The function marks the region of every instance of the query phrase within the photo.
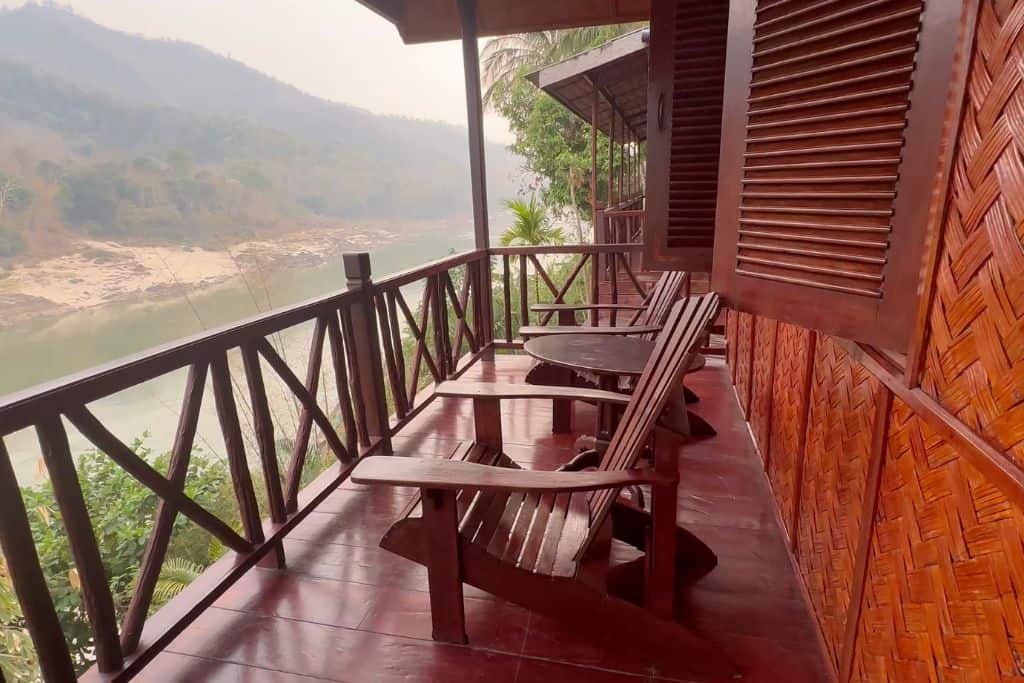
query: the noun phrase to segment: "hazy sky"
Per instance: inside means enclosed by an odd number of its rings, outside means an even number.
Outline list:
[[[438,120],[464,125],[466,115],[460,43],[452,42],[413,46],[404,45],[392,24],[352,0],[86,0],[69,1],[75,12],[110,28],[151,37],[170,38],[190,42],[235,59],[320,97],[355,105],[375,112]],[[512,141],[506,124],[499,116],[487,114],[484,134],[493,141]],[[0,6],[15,7],[24,4],[24,0],[0,0]]]

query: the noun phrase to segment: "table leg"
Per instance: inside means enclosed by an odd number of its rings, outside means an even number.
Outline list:
[[[614,429],[614,408],[611,404],[603,403],[598,404],[598,428],[597,439],[608,441]],[[618,387],[618,375],[600,375],[599,382],[600,389],[612,392],[616,391]]]
[[[572,401],[563,399],[552,399],[552,410],[553,414],[552,427],[553,433],[568,433],[572,431]],[[575,374],[570,370],[562,369],[564,383],[559,384],[570,387],[574,385]]]

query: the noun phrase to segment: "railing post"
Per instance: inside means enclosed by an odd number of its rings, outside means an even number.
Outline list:
[[[591,304],[600,304],[600,284],[604,271],[604,255],[599,252],[594,252],[591,264]],[[603,244],[605,240],[604,225],[605,217],[604,210],[600,208],[595,208],[593,213],[594,221],[592,228],[593,232],[593,242],[595,246]],[[590,312],[590,323],[592,327],[599,325],[600,311],[593,308]]]
[[[350,355],[351,362],[357,366],[351,376],[359,376],[358,385],[352,393],[357,409],[361,412],[371,439],[380,439],[382,453],[392,454],[392,449],[379,337],[373,295],[370,258],[366,252],[344,254],[343,259],[348,290],[360,292],[349,308],[352,334],[348,342],[351,346]]]

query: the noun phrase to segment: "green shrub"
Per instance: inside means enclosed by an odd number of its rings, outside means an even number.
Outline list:
[[[24,251],[26,247],[26,243],[23,237],[12,229],[0,225],[0,257],[12,257],[17,255]]]
[[[158,498],[102,452],[87,452],[77,460],[78,477],[108,578],[119,619],[123,617],[134,589],[138,569],[152,529]],[[92,662],[93,652],[92,639],[80,592],[80,585],[51,483],[46,481],[35,486],[23,488],[22,495],[30,520],[37,553],[77,669],[83,672]],[[239,524],[229,473],[225,464],[208,456],[198,448],[192,453],[185,493],[236,529]],[[2,562],[0,563],[0,667],[9,679],[25,681],[21,668],[34,669],[34,654]],[[166,558],[175,567],[206,568],[224,552],[223,547],[207,533],[178,514]],[[141,438],[132,444],[133,450],[161,472],[167,473],[169,454],[155,456]],[[165,589],[160,597],[170,598],[174,592]],[[154,600],[153,610],[163,603],[159,600]]]

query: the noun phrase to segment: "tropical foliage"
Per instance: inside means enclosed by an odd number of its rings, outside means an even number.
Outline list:
[[[78,477],[109,580],[118,616],[123,616],[133,590],[140,561],[151,531],[158,498],[101,452],[87,452],[78,459]],[[91,663],[92,639],[82,600],[81,587],[50,481],[38,485],[22,489],[22,496],[29,516],[37,553],[76,666],[82,671]],[[24,631],[13,590],[0,560],[0,649],[4,654],[0,661],[4,674],[13,680],[30,680],[36,675],[31,642]],[[224,463],[197,448],[192,455],[185,492],[216,515],[234,526],[238,525],[229,473]],[[178,515],[167,556],[194,568],[206,567],[223,553],[223,547],[208,534]],[[133,450],[160,471],[166,471],[170,454],[155,455],[140,438],[133,443]],[[154,610],[173,594],[166,589],[154,602]]]
[[[564,244],[565,236],[561,228],[553,227],[550,222],[545,205],[537,203],[536,195],[532,194],[528,201],[518,198],[504,201],[504,205],[513,215],[514,220],[501,236],[501,245],[506,246],[534,246],[546,244]]]
[[[481,55],[486,106],[503,116],[516,138],[510,149],[524,157],[527,170],[534,175],[533,187],[541,192],[543,200],[552,210],[574,214],[572,218],[589,218],[591,211],[590,189],[587,180],[591,169],[590,126],[526,80],[526,74],[639,27],[639,23],[621,25],[547,31],[494,38],[484,46]],[[603,195],[607,174],[607,145],[599,145],[598,172],[598,194]],[[577,225],[577,233],[583,230]]]

